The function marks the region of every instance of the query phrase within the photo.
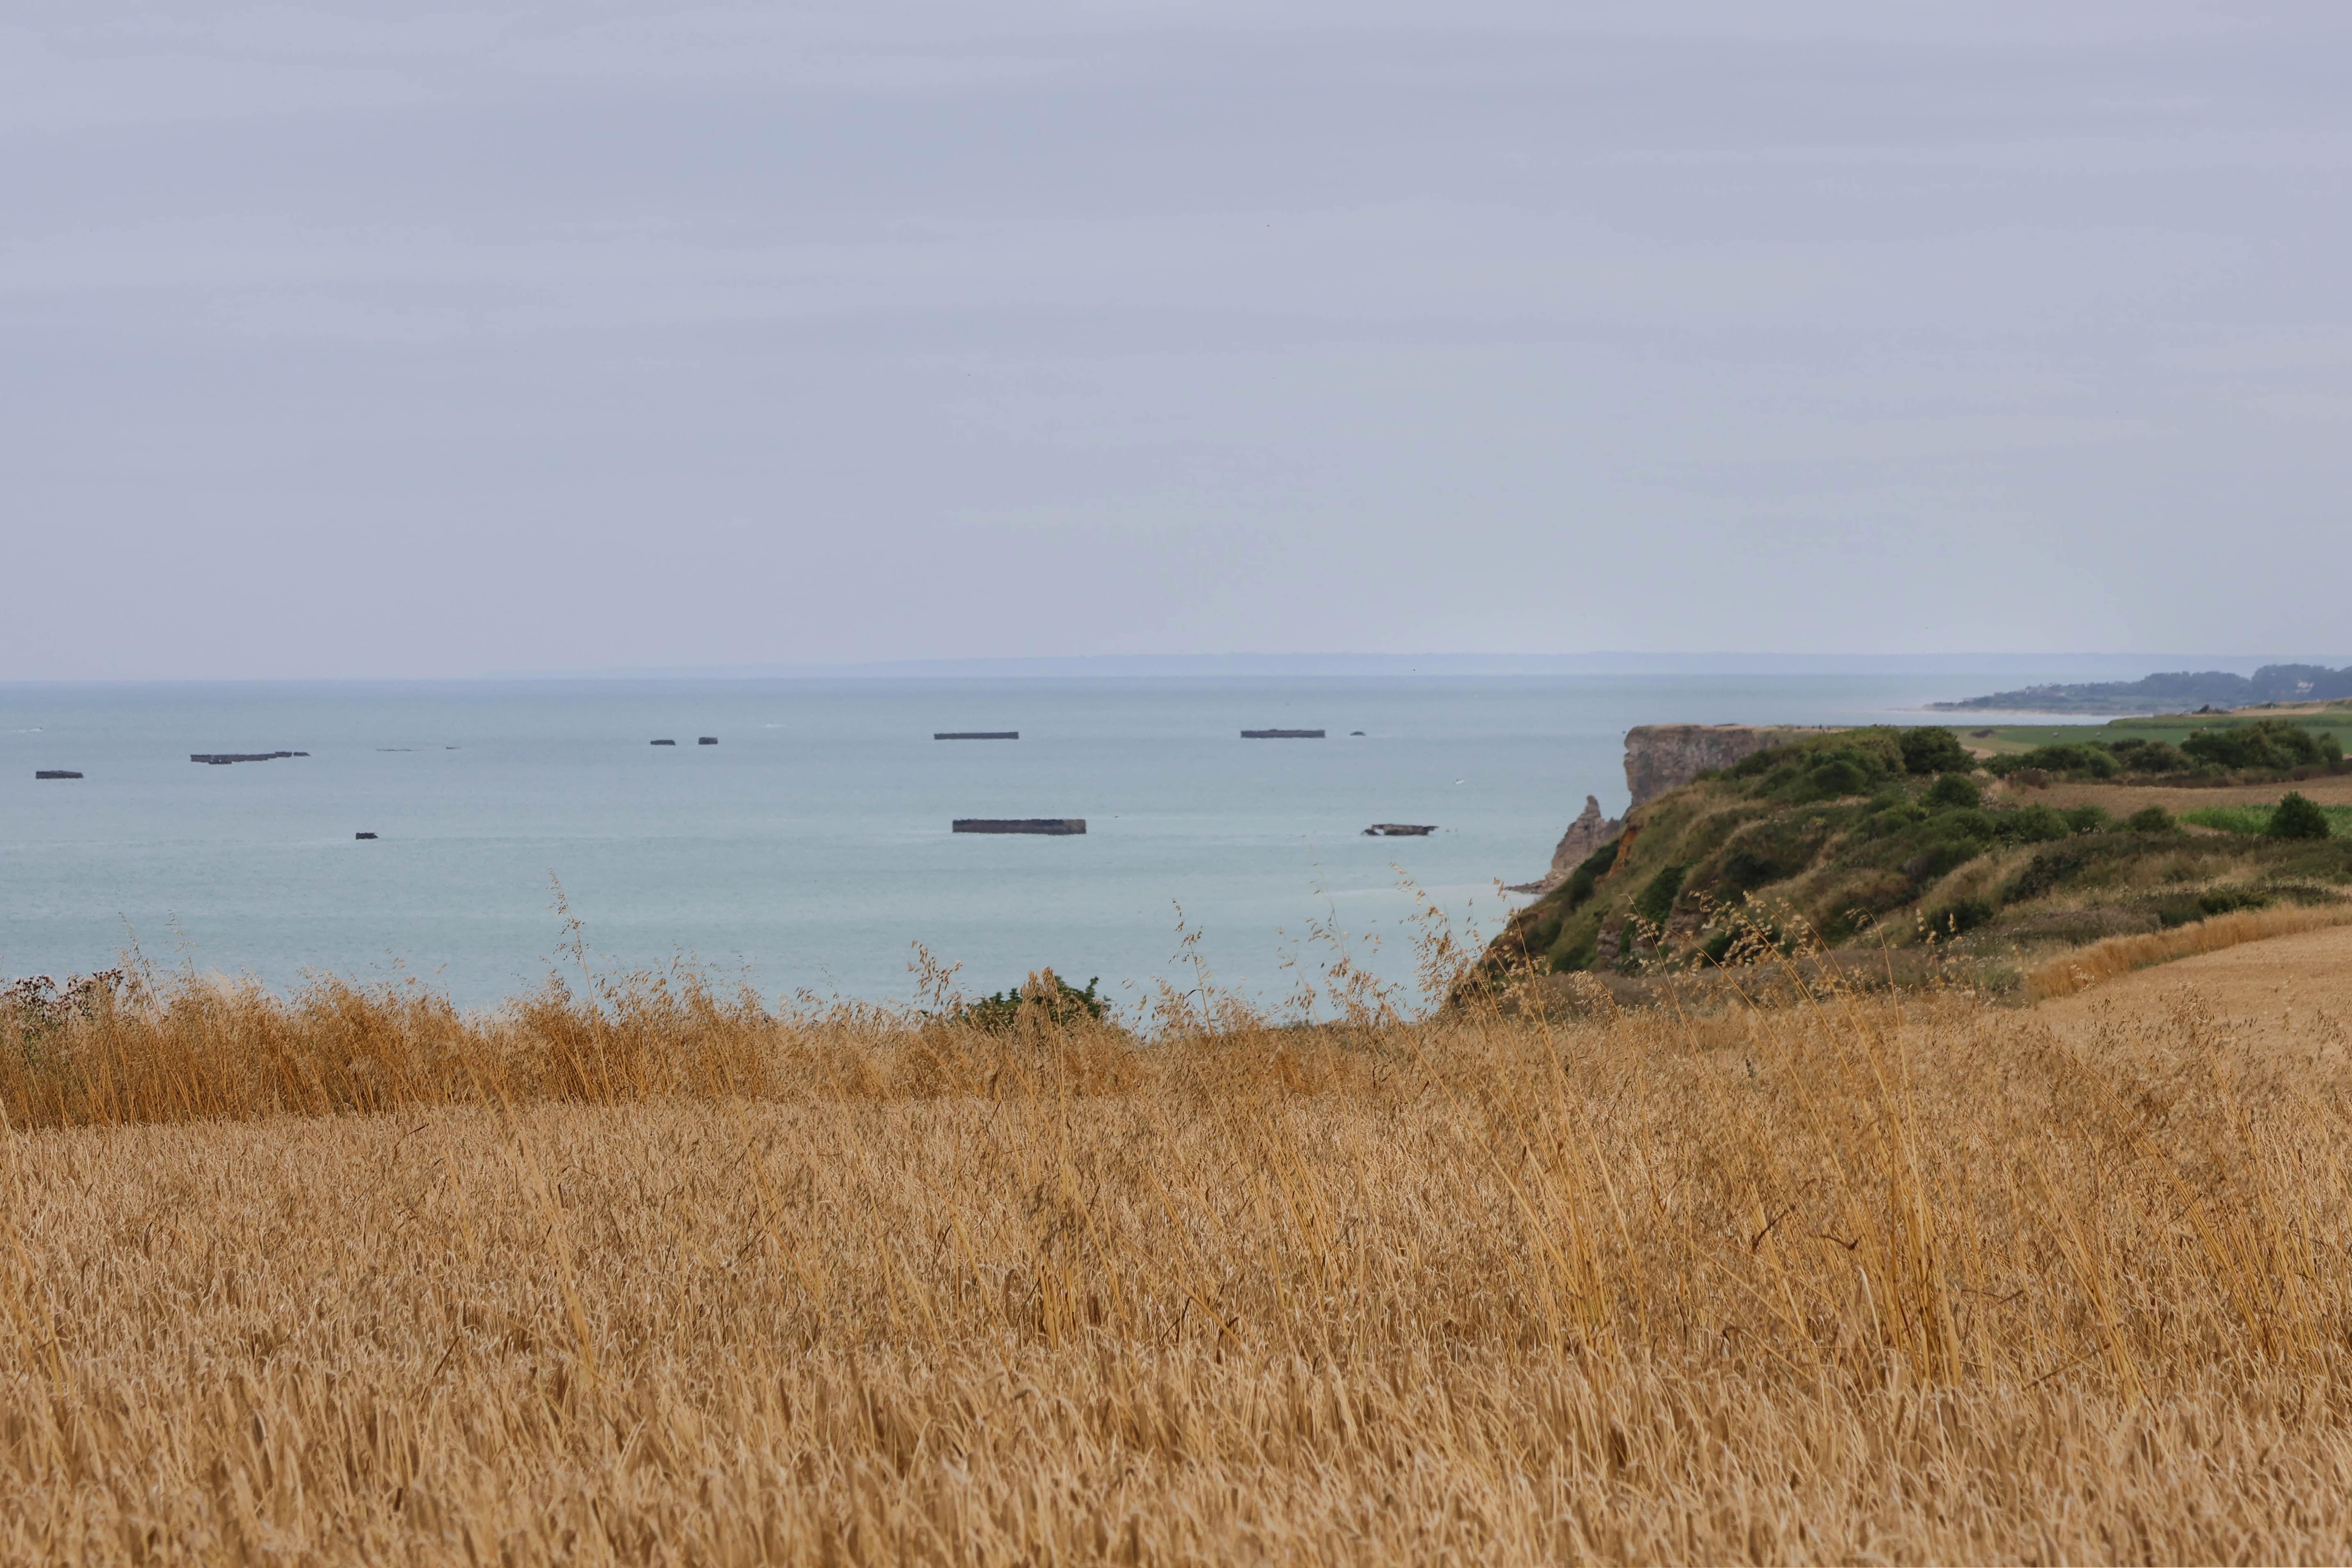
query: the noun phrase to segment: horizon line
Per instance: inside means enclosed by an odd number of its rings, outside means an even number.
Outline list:
[[[1414,652],[1105,654],[947,657],[901,659],[603,667],[494,670],[461,675],[0,677],[0,685],[162,684],[331,684],[593,680],[606,681],[917,679],[1128,679],[1213,676],[1297,677],[1593,674],[1605,675],[1723,675],[1883,674],[2071,677],[2074,681],[2173,672],[2249,674],[2264,664],[2352,664],[2347,655],[2075,650],[2067,652],[1801,653],[1729,650],[1649,651],[1605,649],[1570,653]]]

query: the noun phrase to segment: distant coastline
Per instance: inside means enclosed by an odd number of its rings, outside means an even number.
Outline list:
[[[1078,655],[1054,657],[993,657],[505,671],[483,679],[523,680],[700,680],[927,679],[1113,679],[1532,676],[1835,676],[2004,677],[2030,683],[2116,680],[2159,668],[2197,668],[2251,673],[2284,656],[2168,652],[2016,654],[1983,652],[1885,655],[1784,653],[1728,650],[1673,651],[1598,650],[1580,653],[1377,652]]]
[[[1929,703],[1927,710],[1946,712],[2007,712],[2103,716],[2126,716],[2164,712],[2229,711],[2284,704],[2310,704],[2352,700],[2352,666],[2339,670],[2317,664],[2272,664],[2258,668],[2251,676],[2222,670],[2161,672],[2131,681],[2040,685],[1960,700]]]

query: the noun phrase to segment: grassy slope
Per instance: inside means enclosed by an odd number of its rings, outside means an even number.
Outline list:
[[[1834,947],[1866,936],[1874,946],[1920,947],[1931,927],[1947,951],[2022,961],[2109,936],[2158,930],[2233,909],[2334,900],[2352,887],[2352,841],[2280,842],[2237,833],[2189,830],[2133,832],[2117,824],[2136,792],[2128,785],[2103,785],[2105,823],[2040,804],[2037,792],[1979,782],[1980,805],[1932,800],[1933,780],[1903,774],[1888,732],[1862,731],[1792,744],[1673,793],[1630,814],[1628,837],[1580,877],[1519,912],[1496,948],[1506,956],[1522,950],[1553,973],[1611,967],[1633,972],[1738,957],[1739,942],[1810,933]],[[1881,763],[1864,786],[1815,798],[1814,770],[1839,753],[1874,750]],[[1618,962],[1610,964],[1607,937],[1618,936]]]

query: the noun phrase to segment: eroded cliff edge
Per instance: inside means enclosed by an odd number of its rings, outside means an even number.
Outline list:
[[[1691,782],[1701,773],[1727,767],[1758,752],[1803,736],[1826,732],[1823,729],[1795,726],[1666,724],[1636,726],[1626,732],[1623,765],[1632,809]],[[1548,893],[1559,887],[1583,860],[1621,832],[1622,819],[1604,817],[1596,796],[1588,795],[1583,811],[1570,826],[1554,850],[1548,871],[1538,880],[1509,887],[1515,892]]]
[[[1803,736],[1829,732],[1822,727],[1669,724],[1638,726],[1626,731],[1624,769],[1633,808],[1694,781],[1702,773],[1727,768],[1754,753]]]

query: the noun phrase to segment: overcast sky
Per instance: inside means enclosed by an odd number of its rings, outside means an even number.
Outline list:
[[[2352,6],[2137,0],[1542,3],[681,4],[12,0],[0,16],[0,678],[362,675],[1093,653],[1742,648],[1855,652],[2173,648],[2350,654]]]

